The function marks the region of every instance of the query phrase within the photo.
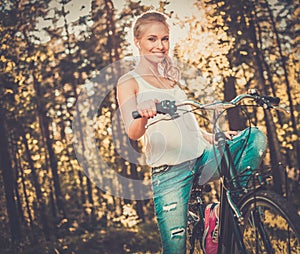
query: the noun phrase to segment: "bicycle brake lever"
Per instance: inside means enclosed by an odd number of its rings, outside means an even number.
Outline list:
[[[175,101],[165,100],[162,101],[156,104],[156,110],[158,114],[168,114],[174,119],[178,117],[179,115],[177,112],[177,107],[175,103]],[[132,116],[135,120],[136,119],[141,117],[138,111],[134,111],[132,112]]]
[[[275,106],[271,107],[274,108],[274,109],[285,113],[290,114],[290,110],[285,108],[282,106]]]
[[[156,107],[157,113],[162,114],[169,114],[171,116],[177,116],[178,114],[176,113],[177,109],[177,107],[175,103],[175,101],[165,100],[164,100],[159,103],[156,104]]]

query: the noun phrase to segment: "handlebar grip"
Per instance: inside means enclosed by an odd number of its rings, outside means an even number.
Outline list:
[[[160,114],[169,114],[169,115],[174,117],[177,116],[176,109],[177,111],[177,105],[176,107],[175,101],[165,100],[162,101],[155,104],[157,113]],[[135,119],[141,118],[141,116],[138,111],[133,111],[132,113],[132,117]]]
[[[268,100],[271,104],[278,105],[280,102],[280,98],[278,97],[267,96],[263,96],[264,98]]]
[[[141,116],[138,111],[133,111],[132,113],[132,117],[135,119],[141,118]]]

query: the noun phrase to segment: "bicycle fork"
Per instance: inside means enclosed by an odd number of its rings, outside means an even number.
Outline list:
[[[228,190],[222,189],[221,197],[220,218],[220,225],[219,238],[218,253],[226,254],[231,253],[232,244],[236,244],[241,254],[246,254],[246,251],[240,227],[243,223],[243,218],[239,210],[231,199],[230,194]],[[233,242],[234,239],[234,243]]]
[[[224,182],[224,179],[230,179],[231,172],[236,173],[236,170],[232,159],[230,155],[228,144],[226,142],[226,137],[219,132],[216,136],[218,143],[218,148],[221,155],[222,153],[221,166],[221,170],[219,170],[221,183],[220,188],[221,193],[220,222],[218,253],[222,253],[226,254],[231,253],[232,244],[236,244],[237,244],[240,254],[246,253],[246,251],[240,227],[243,223],[243,217],[241,213],[236,205],[232,199],[230,191],[226,188],[227,182]],[[223,237],[223,239],[220,238]]]

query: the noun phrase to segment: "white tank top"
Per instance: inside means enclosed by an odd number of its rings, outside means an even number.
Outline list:
[[[189,113],[183,114],[185,109],[189,109],[189,106],[183,106],[178,112],[181,116],[171,120],[163,120],[156,122],[158,120],[164,118],[169,118],[169,116],[158,114],[155,117],[148,120],[147,128],[144,137],[146,161],[147,165],[152,167],[156,167],[167,164],[168,165],[175,165],[199,157],[208,143],[203,137],[199,126],[193,113]],[[186,95],[177,84],[174,88],[168,89],[155,88],[134,71],[130,71],[131,75],[134,77],[138,84],[139,91],[137,95],[137,103],[151,99],[165,100],[169,100],[178,102],[187,99]]]

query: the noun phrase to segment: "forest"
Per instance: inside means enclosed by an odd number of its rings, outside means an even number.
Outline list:
[[[297,0],[207,0],[170,1],[94,0],[1,0],[0,7],[0,201],[0,254],[21,253],[160,253],[160,243],[149,185],[150,169],[145,165],[140,141],[129,140],[124,132],[116,98],[116,85],[119,77],[131,68],[135,53],[131,41],[132,34],[131,27],[136,17],[148,9],[164,12],[170,18],[171,26],[172,54],[182,72],[181,80],[189,97],[204,103],[219,100],[229,101],[237,95],[256,88],[261,94],[279,97],[282,104],[290,113],[260,109],[250,109],[251,120],[262,129],[268,138],[268,148],[263,164],[272,168],[272,189],[286,197],[300,210],[299,186],[300,174],[300,4]],[[241,112],[232,110],[228,112],[225,128],[240,130],[249,124]],[[210,129],[209,123],[199,119],[203,128]]]

